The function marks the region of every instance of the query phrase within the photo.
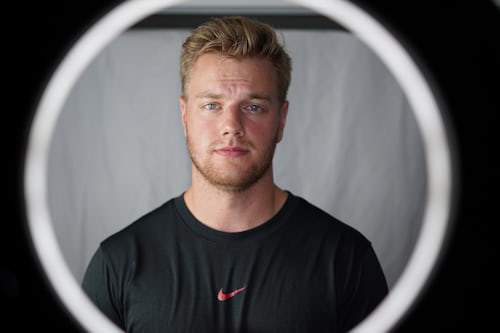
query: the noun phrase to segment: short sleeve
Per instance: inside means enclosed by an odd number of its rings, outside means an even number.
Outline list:
[[[87,295],[100,310],[112,321],[118,326],[123,329],[124,329],[121,303],[119,300],[119,292],[115,277],[108,263],[101,247],[99,247],[92,258],[85,272],[82,284],[82,288]]]
[[[343,289],[339,291],[341,296],[338,309],[339,321],[339,327],[341,332],[347,332],[369,315],[388,293],[388,289],[384,273],[374,251],[371,245],[362,252],[358,262],[358,260],[351,262],[350,268],[343,277]]]

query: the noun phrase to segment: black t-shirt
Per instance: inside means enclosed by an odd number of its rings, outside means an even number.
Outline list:
[[[353,327],[371,312],[387,293],[387,285],[382,270],[370,243],[362,234],[300,198],[290,193],[281,210],[267,222],[251,230],[234,233],[216,231],[199,222],[189,211],[182,196],[174,198],[102,242],[91,261],[84,276],[83,288],[96,305],[115,323],[128,332],[236,332],[240,333],[283,332],[343,332]]]

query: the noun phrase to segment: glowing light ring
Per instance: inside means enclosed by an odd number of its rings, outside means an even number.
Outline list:
[[[316,11],[344,26],[370,47],[387,66],[401,86],[414,112],[422,136],[428,177],[425,209],[421,231],[413,253],[401,276],[386,299],[377,307],[373,313],[355,328],[355,332],[385,332],[395,325],[408,310],[420,293],[433,270],[441,252],[449,222],[451,205],[452,163],[451,151],[441,113],[429,85],[409,54],[387,30],[373,18],[351,3],[337,0],[291,0],[296,3]],[[185,1],[175,0],[130,0],[118,6],[89,29],[68,53],[55,72],[46,89],[38,106],[31,130],[26,156],[25,191],[28,213],[28,224],[34,247],[46,274],[52,284],[57,295],[72,314],[85,329],[92,332],[122,332],[101,313],[85,295],[80,286],[73,277],[60,251],[49,213],[47,195],[47,170],[50,143],[57,120],[66,99],[79,76],[96,55],[114,38],[138,21],[154,13]]]

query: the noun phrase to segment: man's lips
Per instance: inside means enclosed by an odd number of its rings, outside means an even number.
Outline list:
[[[242,156],[248,153],[250,151],[247,149],[242,147],[234,146],[225,146],[227,147],[216,148],[215,151],[216,154],[228,157],[237,157]]]

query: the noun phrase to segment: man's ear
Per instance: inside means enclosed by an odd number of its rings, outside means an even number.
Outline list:
[[[185,136],[187,135],[186,126],[186,120],[187,114],[186,116],[187,110],[186,99],[184,96],[180,96],[179,98],[179,102],[181,113],[181,118],[183,126]]]
[[[279,120],[279,127],[278,131],[277,142],[275,143],[279,143],[282,140],[288,112],[289,102],[285,100],[282,105],[280,109]]]

